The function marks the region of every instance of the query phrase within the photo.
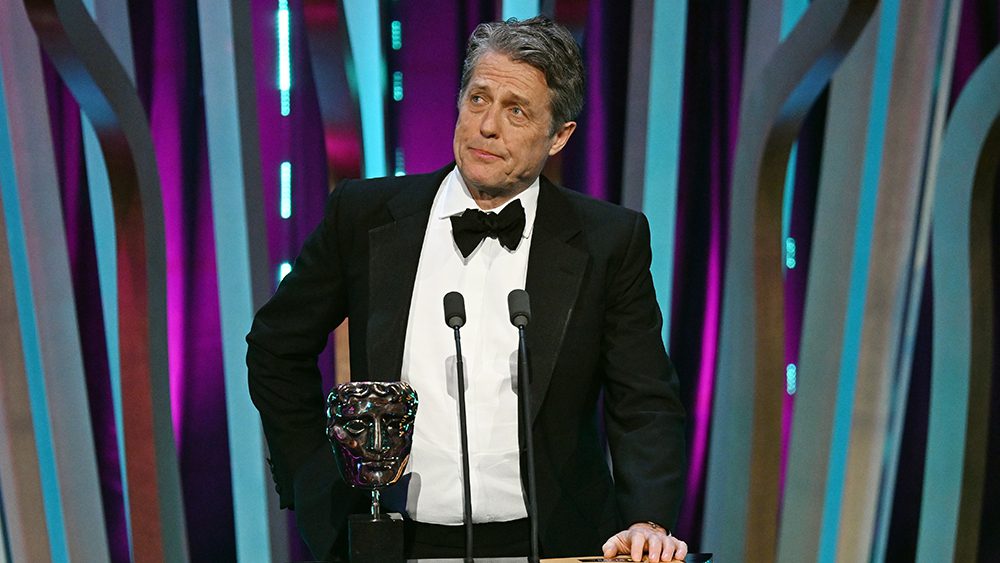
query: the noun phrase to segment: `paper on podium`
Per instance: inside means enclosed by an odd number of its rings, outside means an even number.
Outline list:
[[[571,558],[542,559],[543,562],[554,563],[617,563],[634,562],[628,555],[621,555],[613,558],[606,558],[602,556],[587,556]],[[678,559],[672,560],[673,562],[696,563],[711,563],[713,555],[709,554],[694,553],[696,554],[690,554],[682,560]],[[647,558],[643,557],[642,562],[648,562]]]
[[[549,559],[542,559],[541,561],[549,563],[624,563],[626,562],[631,563],[634,561],[628,556],[620,556],[612,558],[608,558],[601,556],[584,557]],[[680,562],[683,560],[672,560],[672,562],[666,562],[664,563]],[[648,559],[644,558],[641,561],[648,563]]]

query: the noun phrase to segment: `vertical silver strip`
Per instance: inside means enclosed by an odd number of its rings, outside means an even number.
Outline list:
[[[250,400],[247,379],[245,334],[257,308],[263,304],[270,292],[261,172],[259,160],[259,130],[257,120],[249,4],[239,0],[200,0],[198,4],[199,28],[212,31],[200,33],[205,104],[223,351],[237,556],[239,561],[257,561],[266,553],[274,561],[288,558],[287,529],[264,461],[265,445],[259,417]]]

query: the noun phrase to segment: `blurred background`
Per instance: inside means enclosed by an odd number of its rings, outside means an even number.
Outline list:
[[[996,0],[186,0],[0,0],[0,493],[3,533],[0,561],[250,561],[308,559],[288,513],[277,512],[259,422],[246,392],[245,336],[253,311],[267,299],[322,216],[324,201],[339,179],[425,173],[449,165],[464,42],[477,23],[543,13],[569,28],[583,48],[588,96],[573,140],[545,169],[557,184],[647,213],[653,237],[653,272],[669,351],[678,371],[688,418],[689,476],[677,536],[725,561],[1000,561],[1000,364],[997,169],[1000,158],[1000,3]],[[335,332],[320,362],[325,388],[348,378],[346,324]]]

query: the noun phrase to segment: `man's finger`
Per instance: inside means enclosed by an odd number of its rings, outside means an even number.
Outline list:
[[[633,561],[641,561],[645,545],[645,534],[637,530],[629,534],[630,548],[630,555]]]
[[[611,558],[615,557],[618,553],[618,547],[617,536],[614,536],[608,540],[602,547],[603,556],[606,558]]]
[[[674,557],[677,559],[681,559],[685,558],[688,552],[688,547],[685,541],[677,540],[677,544],[678,546],[675,553]]]
[[[675,538],[669,536],[665,542],[664,542],[662,554],[663,561],[672,561],[677,558],[676,549],[676,545]]]
[[[649,535],[648,544],[648,558],[651,563],[658,563],[661,561],[669,561],[669,559],[663,556],[666,547],[660,534],[653,533]]]

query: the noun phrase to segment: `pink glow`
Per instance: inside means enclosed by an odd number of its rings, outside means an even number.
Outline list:
[[[151,125],[160,176],[163,201],[166,255],[167,337],[172,420],[176,445],[179,451],[181,444],[181,424],[184,406],[184,386],[185,361],[183,333],[186,319],[185,314],[187,309],[183,261],[187,240],[184,227],[182,172],[182,137],[180,127],[182,120],[180,104],[183,85],[178,82],[184,75],[185,62],[173,43],[177,39],[168,33],[157,33],[154,40],[153,55],[157,71],[153,73],[152,89],[150,105]],[[173,20],[159,23],[160,29],[181,29],[183,24],[178,20],[184,12],[177,10],[160,10],[157,17]]]
[[[718,207],[713,204],[711,215],[712,224],[706,285],[707,286],[699,372],[694,411],[694,429],[686,497],[681,521],[690,524],[694,519],[694,512],[698,504],[696,501],[705,479],[710,421],[711,417],[719,331],[719,316],[721,289],[721,237],[719,225]]]
[[[358,136],[352,133],[325,131],[324,140],[327,160],[335,171],[356,169],[361,159],[361,148]]]
[[[325,26],[334,27],[340,25],[340,14],[337,5],[334,3],[321,0],[303,0],[302,7],[304,17],[310,24],[317,24]]]
[[[783,498],[785,481],[786,479],[788,455],[790,447],[790,437],[793,419],[795,398],[793,395],[788,395],[786,391],[783,398],[782,416],[781,445],[781,468],[779,480],[779,507],[783,505]]]
[[[603,2],[590,2],[587,23],[587,37],[585,41],[585,52],[587,73],[587,103],[584,109],[585,114],[586,165],[586,193],[599,199],[608,200],[606,167],[607,150],[605,137],[607,116],[602,89],[604,83],[603,36],[601,29],[603,21],[602,12]]]

